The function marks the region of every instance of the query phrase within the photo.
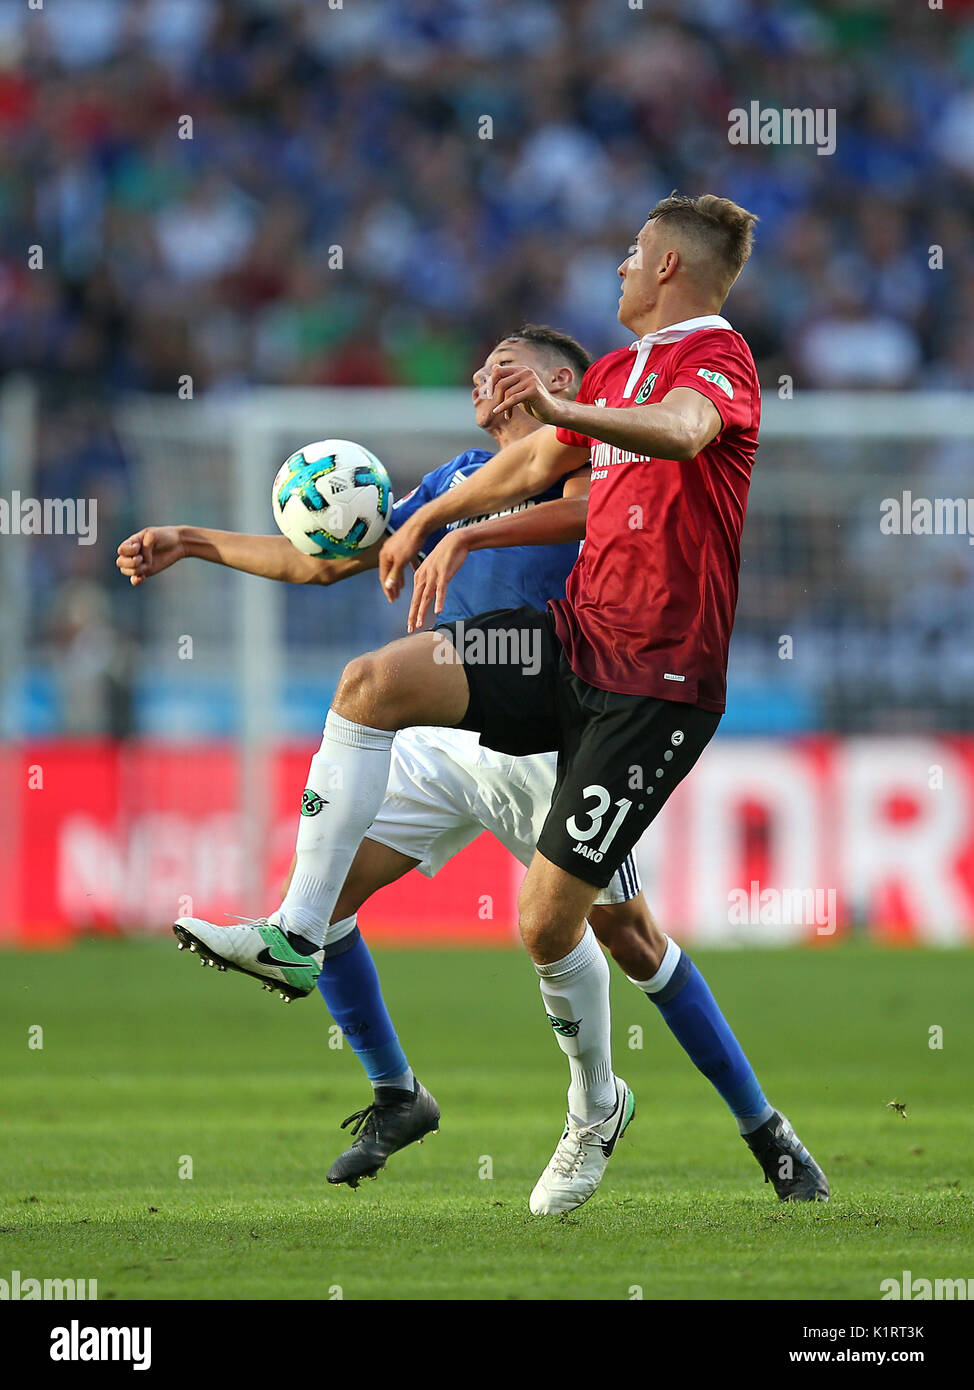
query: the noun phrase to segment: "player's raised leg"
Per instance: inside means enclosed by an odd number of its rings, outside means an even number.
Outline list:
[[[320,947],[353,858],[379,809],[388,780],[394,731],[417,724],[453,726],[463,718],[470,698],[463,666],[440,659],[445,644],[433,632],[395,641],[379,651],[353,660],[343,671],[325,727],[321,746],[311,762],[297,836],[295,870],[278,917],[294,946],[310,955]]]
[[[635,1113],[632,1092],[612,1071],[608,964],[586,917],[599,890],[567,873],[538,853],[532,862],[518,898],[521,936],[539,974],[541,992],[547,1015],[561,1050],[567,1055],[571,1074],[566,1125],[552,1157],[531,1194],[530,1207],[535,1214],[560,1214],[578,1207],[595,1193],[617,1142]]]
[[[310,994],[322,967],[325,934],[353,859],[382,802],[388,781],[394,733],[412,725],[455,725],[464,717],[470,697],[463,666],[442,659],[445,643],[433,633],[424,633],[390,643],[379,651],[354,659],[344,670],[326,720],[321,744],[312,761],[302,799],[294,869],[285,899],[272,915],[232,928],[219,928],[192,918],[180,919],[173,926],[180,943],[200,952],[202,959],[255,976],[288,1000]]]

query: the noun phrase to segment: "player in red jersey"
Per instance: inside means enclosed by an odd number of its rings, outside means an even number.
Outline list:
[[[519,899],[521,935],[539,973],[546,1012],[571,1069],[568,1123],[529,1203],[535,1213],[567,1212],[591,1196],[634,1110],[632,1091],[612,1070],[609,1040],[608,966],[585,919],[592,902],[713,736],[724,706],[727,656],[737,594],[741,534],[759,421],[759,389],[751,351],[718,312],[750,254],[754,216],[727,200],[709,195],[695,199],[672,196],[655,207],[622,265],[619,317],[638,339],[592,365],[575,402],[555,399],[531,367],[492,368],[495,412],[524,408],[546,426],[502,450],[470,478],[416,512],[381,551],[380,570],[390,599],[400,592],[406,565],[434,528],[516,504],[592,461],[586,538],[563,599],[539,610],[504,610],[413,635],[350,663],[343,673],[307,783],[326,811],[299,823],[296,874],[280,911],[296,950],[309,949],[320,939],[356,847],[383,798],[394,731],[415,724],[475,729],[486,746],[511,754],[558,749],[558,776],[551,806]],[[783,1200],[826,1200],[829,1184],[784,1117],[768,1105],[749,1067],[733,1063],[720,1035],[719,1012],[698,971],[671,940],[651,984],[656,1002],[683,1014],[684,1046],[720,1088],[723,1071],[742,1132]],[[439,611],[447,583],[465,556],[461,533],[440,543],[416,573],[409,631],[419,628],[431,603]]]

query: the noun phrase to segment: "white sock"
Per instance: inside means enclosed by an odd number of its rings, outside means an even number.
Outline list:
[[[334,946],[353,932],[357,926],[357,913],[337,922],[330,923],[324,932],[323,943],[326,947]]]
[[[591,927],[587,923],[584,935],[572,952],[560,961],[535,967],[540,977],[541,994],[559,1046],[568,1058],[572,1077],[567,1099],[569,1112],[584,1125],[606,1119],[616,1106],[615,1082],[611,1062],[609,966]]]
[[[352,859],[379,809],[387,786],[394,733],[356,724],[329,710],[320,747],[311,763],[296,842],[297,860],[293,877],[284,901],[270,920],[276,920],[320,947]]]
[[[682,952],[678,944],[670,938],[666,936],[667,944],[666,949],[657,972],[649,979],[645,981],[638,981],[630,977],[626,977],[640,989],[648,994],[652,994],[660,991],[668,984],[681,958]]]

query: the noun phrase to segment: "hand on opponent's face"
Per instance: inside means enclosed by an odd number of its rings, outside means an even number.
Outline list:
[[[551,394],[536,371],[528,366],[495,366],[491,368],[490,381],[494,403],[492,415],[501,415],[509,421],[515,408],[520,405],[532,416],[543,423],[557,424],[564,404]]]

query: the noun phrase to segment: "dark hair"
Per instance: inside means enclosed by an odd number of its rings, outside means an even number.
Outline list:
[[[573,338],[548,326],[527,323],[522,325],[514,332],[505,335],[498,341],[523,341],[540,348],[557,357],[571,366],[578,385],[593,360],[588,352]]]
[[[692,237],[704,250],[710,260],[726,295],[750,256],[753,242],[753,228],[758,217],[729,200],[710,194],[693,197],[678,194],[675,190],[672,194],[658,203],[649,214],[650,220],[664,219],[678,230]]]

